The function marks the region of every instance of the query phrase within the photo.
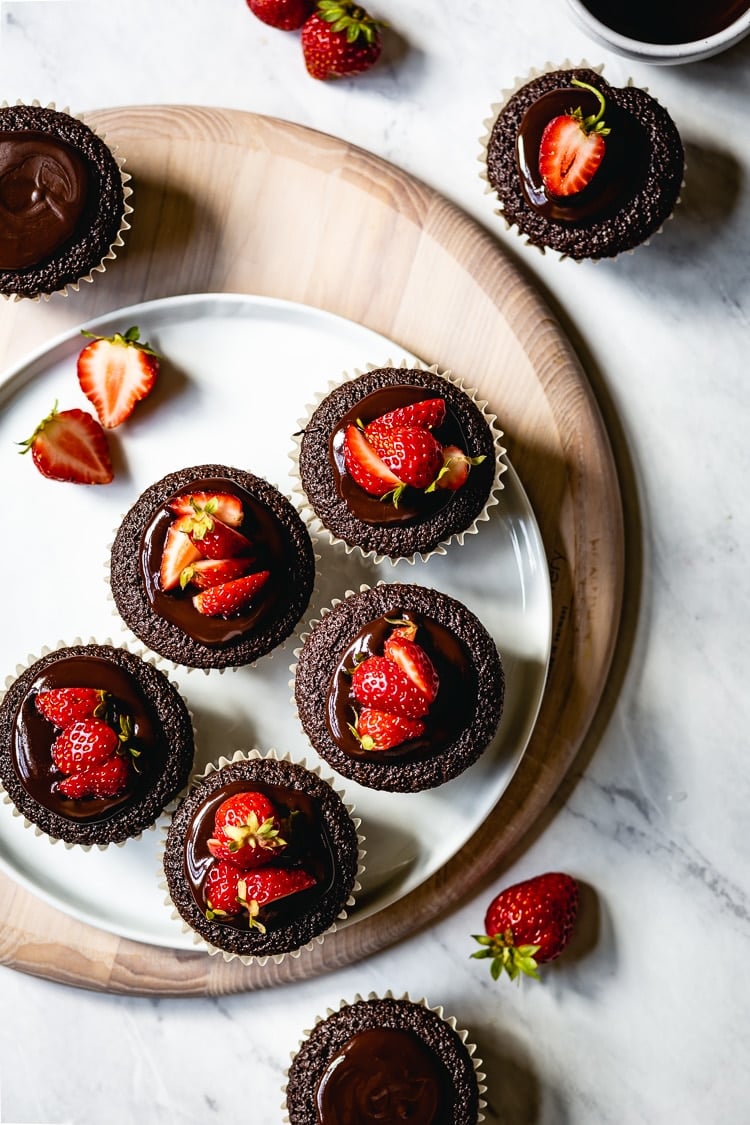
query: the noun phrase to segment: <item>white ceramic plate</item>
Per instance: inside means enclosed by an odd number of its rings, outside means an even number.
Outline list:
[[[121,517],[144,488],[167,473],[194,464],[217,462],[247,468],[291,495],[291,436],[316,393],[346,371],[414,359],[396,344],[359,325],[311,307],[243,295],[209,294],[167,298],[116,311],[84,325],[103,335],[135,326],[165,358],[157,388],[109,438],[116,475],[111,485],[86,487],[45,480],[14,444],[26,438],[53,406],[91,408],[76,382],[75,359],[84,342],[76,329],[52,342],[0,380],[0,475],[3,485],[5,606],[0,642],[0,678],[14,675],[18,667],[58,642],[124,640],[119,620],[113,613],[106,580],[108,547]],[[475,536],[424,563],[374,566],[351,557],[344,559],[319,542],[319,583],[301,628],[337,595],[380,580],[412,581],[435,587],[463,601],[487,626],[502,653],[507,679],[505,711],[496,740],[472,768],[439,789],[412,795],[374,793],[341,779],[332,779],[361,819],[368,852],[362,892],[347,925],[383,908],[417,887],[463,847],[501,797],[527,745],[542,697],[551,644],[551,602],[548,571],[536,520],[518,478],[509,465],[499,503]],[[161,825],[122,847],[88,852],[51,845],[0,804],[0,868],[49,903],[83,921],[131,939],[169,948],[193,948],[171,916],[159,887]],[[197,736],[196,768],[238,749],[278,749],[315,768],[321,763],[303,734],[291,701],[289,682],[295,639],[254,667],[220,675],[181,670],[172,675],[193,712]]]

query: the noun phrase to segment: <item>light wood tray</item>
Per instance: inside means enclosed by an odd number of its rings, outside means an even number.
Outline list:
[[[358,961],[430,923],[497,871],[549,803],[584,740],[600,704],[614,652],[624,585],[623,514],[617,475],[603,419],[576,356],[548,308],[490,235],[429,187],[374,156],[337,139],[286,122],[235,111],[180,106],[123,108],[93,113],[86,118],[124,154],[134,186],[132,228],[124,248],[105,274],[66,299],[0,305],[0,369],[5,368],[61,331],[111,309],[173,294],[217,291],[269,295],[317,306],[363,324],[403,345],[404,350],[451,370],[478,388],[499,417],[511,461],[525,486],[542,532],[552,577],[554,641],[548,682],[534,735],[511,784],[473,840],[428,882],[374,916],[339,931],[311,952],[261,967],[139,944],[80,923],[41,902],[7,878],[0,876],[0,962],[21,971],[83,987],[120,993],[172,995],[222,994],[302,979]]]

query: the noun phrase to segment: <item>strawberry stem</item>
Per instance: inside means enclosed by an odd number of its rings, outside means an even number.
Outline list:
[[[594,94],[598,102],[598,109],[597,113],[584,117],[580,106],[570,114],[580,122],[582,130],[587,134],[593,132],[602,136],[610,135],[610,128],[606,126],[603,117],[606,107],[606,102],[603,94],[599,89],[574,77],[571,81],[572,85],[590,92]]]

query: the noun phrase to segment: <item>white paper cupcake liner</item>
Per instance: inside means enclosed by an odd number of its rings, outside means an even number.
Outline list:
[[[484,1111],[487,1105],[484,1095],[487,1089],[485,1082],[486,1075],[482,1070],[483,1062],[477,1055],[477,1047],[469,1038],[469,1031],[459,1028],[455,1017],[446,1015],[443,1006],[433,1006],[424,998],[413,1000],[407,991],[399,996],[389,989],[383,993],[370,992],[366,996],[356,993],[352,1000],[341,999],[337,1008],[327,1008],[325,1014],[317,1016],[312,1027],[304,1031],[296,1049],[290,1052],[290,1063],[284,1072],[284,1082],[282,1088],[282,1097],[283,1125],[298,1125],[289,1115],[287,1091],[291,1067],[298,1052],[304,1045],[312,1033],[331,1016],[363,1001],[388,1000],[418,1005],[433,1013],[441,1020],[446,1023],[459,1038],[471,1060],[478,1091],[478,1113],[475,1119],[478,1125],[485,1120]],[[308,1096],[312,1105],[315,1094],[315,1090],[308,1090]]]
[[[2,297],[11,302],[24,301],[48,301],[54,296],[68,296],[70,292],[78,292],[82,283],[93,283],[95,273],[106,273],[107,263],[115,259],[119,250],[124,244],[124,234],[132,228],[128,217],[133,214],[133,208],[128,201],[133,195],[132,189],[129,185],[132,177],[125,169],[125,158],[119,152],[118,146],[111,145],[107,140],[105,134],[87,120],[83,114],[72,114],[68,106],[58,111],[54,101],[44,105],[36,98],[28,102],[17,98],[14,104],[4,100],[0,105],[3,109],[13,104],[20,106],[28,105],[66,114],[85,125],[107,146],[119,169],[123,192],[123,210],[118,229],[108,248],[107,252],[97,264],[91,267],[87,273],[79,278],[50,293],[39,293],[27,296],[19,293],[0,293]]]
[[[490,116],[483,121],[484,133],[479,137],[480,151],[477,158],[480,165],[480,177],[484,184],[484,194],[493,197],[494,214],[502,219],[507,230],[512,231],[522,239],[524,244],[544,254],[548,254],[560,261],[570,261],[578,265],[584,262],[597,264],[603,261],[611,261],[623,254],[632,254],[641,247],[649,245],[651,240],[663,232],[665,224],[671,220],[680,203],[685,184],[684,175],[678,196],[671,212],[657,230],[637,245],[616,255],[600,258],[577,258],[549,246],[533,242],[519,226],[506,216],[503,201],[496,195],[496,190],[490,181],[487,169],[488,147],[496,120],[511,98],[527,84],[545,74],[558,71],[587,69],[602,76],[604,69],[604,64],[593,65],[586,60],[574,63],[567,59],[560,64],[546,63],[540,68],[532,67],[524,77],[516,76],[511,86],[502,90],[499,100],[490,106]],[[637,86],[643,91],[649,93],[648,88],[630,78],[619,86],[631,87]]]
[[[106,646],[123,650],[151,665],[163,674],[173,688],[181,697],[187,708],[192,731],[193,745],[196,746],[196,729],[193,713],[182,691],[172,678],[167,663],[155,654],[151,654],[138,644],[130,645],[115,641],[111,638],[99,639],[91,637],[87,640],[78,637],[70,641],[59,640],[54,646],[43,646],[39,654],[28,654],[23,662],[16,665],[15,672],[5,677],[4,688],[0,692],[0,705],[2,705],[7,691],[15,681],[41,659],[54,652],[64,649],[88,645]],[[146,832],[152,832],[156,830],[162,817],[178,803],[188,786],[183,786],[181,790],[167,802],[159,815],[152,822],[124,840],[86,844],[68,841],[47,833],[18,809],[0,780],[0,801],[9,807],[14,818],[18,818],[26,829],[32,831],[35,836],[46,839],[51,845],[61,844],[66,849],[87,852],[92,850],[105,851],[109,848],[122,847],[134,840],[140,839]]]
[[[500,444],[503,434],[497,424],[497,416],[489,411],[487,400],[480,399],[477,391],[466,386],[464,381],[449,371],[440,371],[437,365],[426,365],[417,360],[402,359],[397,365],[390,359],[383,363],[369,363],[363,368],[354,368],[352,372],[345,372],[341,379],[331,380],[325,389],[317,393],[313,401],[306,405],[304,417],[299,420],[294,437],[294,448],[290,455],[292,466],[290,473],[293,484],[293,499],[312,536],[325,540],[344,555],[356,555],[375,564],[387,562],[395,566],[401,563],[414,564],[417,560],[425,561],[434,555],[445,555],[452,544],[462,545],[466,536],[478,533],[480,524],[488,520],[491,508],[499,502],[498,492],[504,487],[501,478],[507,467],[502,459],[507,450]],[[315,410],[329,394],[348,380],[353,380],[364,373],[386,367],[427,371],[444,379],[466,394],[482,414],[491,432],[495,454],[495,472],[485,505],[469,526],[448,536],[432,549],[407,556],[393,557],[346,542],[330,531],[318,516],[302,484],[299,468],[299,457],[303,433]]]
[[[276,954],[237,954],[216,946],[195,931],[181,915],[171,896],[162,861],[158,873],[159,888],[164,892],[164,904],[170,911],[171,918],[179,925],[182,932],[190,936],[194,946],[212,956],[219,956],[226,962],[237,960],[245,965],[256,964],[263,966],[269,962],[279,965],[286,957],[299,958],[304,951],[310,951],[339,929],[348,917],[349,912],[362,888],[361,877],[364,872],[365,838],[359,831],[361,820],[355,814],[354,806],[345,800],[343,793],[323,772],[319,766],[309,766],[304,759],[298,761],[272,747],[266,753],[254,748],[248,751],[236,750],[230,758],[222,757],[206,766],[204,770],[194,775],[186,793],[215,772],[229,765],[246,760],[272,760],[289,762],[305,769],[329,785],[341,802],[353,823],[358,843],[358,858],[356,876],[351,892],[335,920],[327,929],[296,949]],[[162,836],[159,850],[160,858],[163,858],[172,817],[168,822],[162,825]]]

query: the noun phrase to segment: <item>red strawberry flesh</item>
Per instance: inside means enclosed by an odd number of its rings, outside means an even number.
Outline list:
[[[418,401],[395,409],[380,416],[367,426],[364,433],[368,436],[371,426],[384,427],[409,426],[415,426],[430,430],[434,430],[445,422],[446,408],[445,400],[441,398],[432,398]]]
[[[112,429],[122,423],[131,413],[135,405],[149,394],[153,387],[159,370],[159,360],[148,344],[140,342],[138,327],[131,327],[125,334],[117,333],[110,337],[96,337],[82,349],[77,362],[78,379],[82,390],[92,403],[103,426]]]
[[[399,666],[384,656],[371,656],[358,665],[352,674],[351,691],[355,698],[362,706],[388,712],[406,718],[419,718],[429,711],[429,701]]]
[[[178,530],[173,522],[167,529],[160,565],[159,581],[162,591],[168,591],[174,589],[180,584],[182,575],[185,569],[203,557],[198,548],[187,534]]]
[[[353,424],[348,426],[345,432],[343,445],[346,471],[360,488],[371,495],[382,497],[403,487],[404,483],[386,466],[369,443],[362,430]]]
[[[203,511],[207,511],[225,524],[235,528],[239,527],[244,517],[242,502],[238,497],[228,493],[215,493],[203,491],[199,491],[178,496],[169,501],[168,506],[172,512],[179,516],[192,516]]]
[[[130,779],[130,764],[128,758],[116,753],[115,755],[98,766],[82,770],[63,779],[57,784],[57,789],[69,798],[80,799],[88,797],[109,798],[118,796],[126,790]]]
[[[76,721],[95,716],[96,711],[103,706],[104,692],[95,688],[64,687],[40,691],[36,695],[35,704],[38,711],[58,727],[62,728]]]
[[[442,446],[429,431],[418,426],[405,426],[389,427],[374,423],[367,428],[366,436],[379,459],[404,483],[418,489],[424,489],[434,480],[443,464]]]
[[[230,617],[243,612],[248,609],[265,585],[270,575],[270,571],[262,571],[219,584],[203,590],[192,599],[195,608],[206,617]]]
[[[63,729],[52,746],[52,758],[57,769],[65,775],[101,764],[113,755],[119,746],[119,739],[114,730],[101,720],[95,717],[76,721]]]
[[[397,664],[424,697],[430,705],[436,697],[439,685],[438,674],[430,658],[423,648],[412,639],[393,633],[384,644],[384,657]]]
[[[583,191],[591,182],[600,166],[606,150],[605,138],[610,132],[603,119],[606,104],[603,94],[595,87],[574,78],[572,84],[594,96],[598,107],[595,113],[586,116],[580,106],[554,118],[546,124],[541,138],[538,162],[540,175],[548,192],[554,196],[565,198]]]
[[[371,708],[363,708],[357,719],[354,732],[366,751],[384,751],[423,735],[426,726],[419,718],[406,718]]]
[[[41,474],[50,479],[66,482],[85,484],[107,484],[113,479],[113,472],[106,436],[98,421],[90,414],[76,408],[58,412],[55,406],[50,414],[39,425],[30,438],[23,442],[23,453],[31,450],[33,462]]]

